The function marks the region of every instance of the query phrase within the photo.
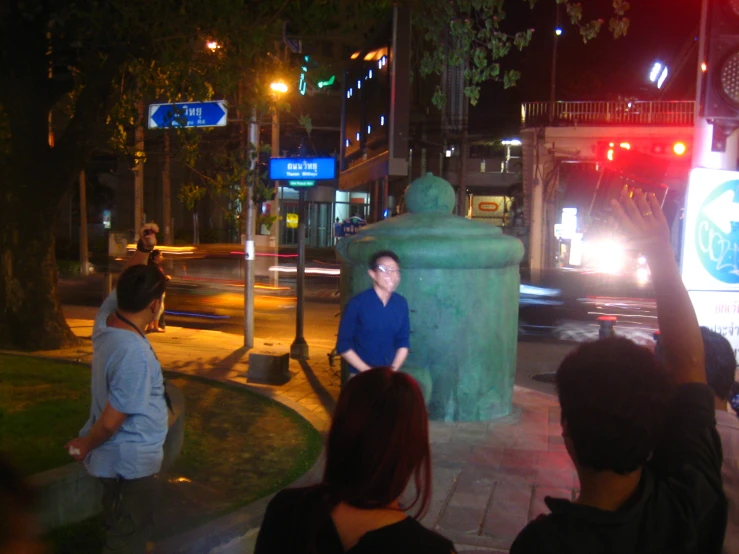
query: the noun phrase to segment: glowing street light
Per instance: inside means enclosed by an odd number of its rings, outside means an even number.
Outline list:
[[[555,29],[555,33],[557,36],[561,36],[563,32],[562,28],[558,27],[556,28]]]
[[[650,72],[649,77],[650,82],[655,83],[657,80],[662,69],[662,64],[659,62],[655,62]]]
[[[280,93],[284,93],[288,92],[288,88],[287,84],[283,81],[275,81],[270,84],[270,88],[273,92]]]
[[[221,49],[221,45],[216,41],[208,41],[206,44],[207,48],[214,52],[218,49]]]
[[[655,83],[658,89],[661,89],[665,81],[669,74],[668,67],[659,62],[655,62],[650,71],[649,78],[650,82]]]

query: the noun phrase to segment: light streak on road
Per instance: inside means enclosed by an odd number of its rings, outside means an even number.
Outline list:
[[[157,245],[155,248],[164,254],[172,254],[177,255],[190,254],[194,252],[195,248],[192,246],[183,246],[179,247],[175,246],[171,246]],[[126,247],[129,252],[136,250],[136,244],[128,244]]]
[[[265,252],[256,252],[255,255],[258,256],[272,257],[283,258],[297,258],[299,254],[277,254]],[[244,251],[231,251],[230,254],[233,255],[244,255]]]
[[[316,268],[313,267],[309,268],[305,268],[305,274],[326,275],[339,276],[341,271],[339,268]],[[270,266],[269,271],[273,272],[297,274],[297,267],[287,266]]]

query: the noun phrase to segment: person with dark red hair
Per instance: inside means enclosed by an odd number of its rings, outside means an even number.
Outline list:
[[[325,470],[321,484],[312,487],[282,490],[269,502],[256,543],[255,554],[343,553],[381,552],[385,554],[454,554],[453,542],[423,527],[417,520],[425,513],[431,498],[431,469],[427,413],[420,388],[413,378],[388,367],[379,367],[362,372],[348,382],[340,394],[327,441]],[[404,493],[412,479],[413,486],[406,502]],[[416,506],[414,517],[410,517],[404,512]]]

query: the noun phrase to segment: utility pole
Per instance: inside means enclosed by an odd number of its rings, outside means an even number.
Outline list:
[[[170,160],[170,154],[171,150],[169,129],[165,129],[163,137],[164,145],[164,155],[162,177],[163,213],[164,239],[164,244],[169,245],[173,244],[172,237],[174,231],[171,227],[171,183]]]
[[[468,206],[466,186],[468,158],[468,111],[469,101],[465,94],[463,96],[463,104],[462,125],[460,143],[459,184],[457,203],[457,214],[463,217],[467,217],[467,204]]]
[[[89,275],[88,244],[87,221],[86,179],[85,178],[85,170],[80,172],[79,181],[80,211],[80,228],[79,232],[80,252],[80,262],[81,266],[80,271],[81,275],[85,277]]]
[[[302,187],[299,191],[299,197],[298,212],[299,216],[298,225],[298,260],[297,285],[296,337],[290,348],[290,357],[299,360],[309,360],[309,348],[303,336],[304,318],[304,284],[305,262],[305,191]]]
[[[254,348],[254,297],[255,275],[254,261],[255,257],[254,237],[255,231],[255,223],[253,199],[255,181],[258,177],[259,133],[259,125],[256,107],[253,107],[249,127],[249,143],[247,151],[251,156],[250,161],[250,170],[251,176],[246,187],[245,205],[246,209],[245,220],[245,272],[244,295],[244,348]],[[243,145],[243,131],[242,133],[242,147]]]
[[[557,54],[559,35],[561,33],[560,24],[560,15],[559,4],[555,2],[555,25],[553,37],[552,63],[550,89],[549,124],[553,123],[555,114],[556,94],[556,80],[557,58]]]
[[[144,139],[144,102],[137,102],[138,119],[135,130],[135,156],[134,179],[134,241],[139,239],[139,233],[143,223],[143,209],[144,159],[145,150]]]
[[[270,239],[274,241],[274,250],[275,254],[279,254],[280,235],[279,212],[279,181],[274,181],[274,187],[275,195],[271,202],[271,206],[270,215],[277,216],[270,230]],[[280,119],[278,107],[276,104],[272,112],[271,147],[272,157],[280,157]],[[279,283],[279,271],[273,271],[273,285],[276,287]],[[278,265],[279,258],[275,256],[275,265]]]

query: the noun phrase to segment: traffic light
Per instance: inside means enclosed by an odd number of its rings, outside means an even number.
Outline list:
[[[702,62],[704,67],[700,107],[700,112],[703,117],[721,120],[739,120],[739,3],[735,0],[709,0],[705,32],[705,58]]]
[[[632,141],[619,139],[608,141],[599,141],[594,145],[593,150],[596,161],[601,162],[612,162],[626,151],[630,151],[646,153],[658,157],[673,158],[678,161],[681,158],[690,158],[690,141],[680,140]]]

